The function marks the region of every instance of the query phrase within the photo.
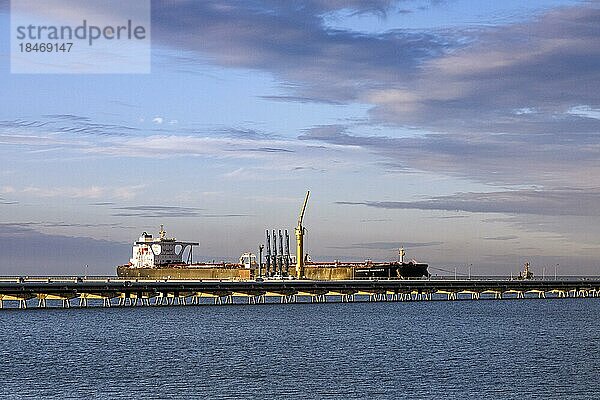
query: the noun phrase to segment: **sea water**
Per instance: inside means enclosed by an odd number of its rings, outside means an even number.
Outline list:
[[[532,299],[528,300],[504,300],[404,302],[147,307],[116,308],[0,310],[0,398],[98,398],[105,399],[138,398],[180,399],[186,398],[229,399],[368,399],[429,398],[526,399],[549,398],[600,399],[600,299]]]

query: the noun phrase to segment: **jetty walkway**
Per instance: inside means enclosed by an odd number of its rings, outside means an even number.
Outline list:
[[[312,303],[370,301],[406,301],[504,299],[549,298],[587,298],[600,297],[600,277],[573,277],[549,280],[543,279],[522,280],[503,278],[450,279],[446,277],[418,280],[350,280],[328,281],[292,280],[237,281],[227,280],[140,280],[112,277],[0,277],[0,308],[26,308],[102,306],[106,307],[220,304],[255,304],[308,302]]]

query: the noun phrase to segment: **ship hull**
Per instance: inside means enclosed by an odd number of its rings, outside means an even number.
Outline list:
[[[220,279],[247,280],[251,280],[251,270],[244,268],[208,267],[194,267],[184,266],[140,268],[125,265],[117,267],[117,276],[122,277],[140,279],[183,279],[208,280],[212,279],[216,280]]]
[[[400,263],[383,263],[370,265],[360,264],[320,264],[316,263],[305,267],[305,278],[311,280],[326,280],[379,279],[403,279],[429,277],[428,265],[419,263]],[[185,279],[208,280],[248,280],[256,278],[257,270],[239,267],[209,266],[202,266],[198,267],[185,265],[177,266],[149,267],[134,267],[127,265],[117,267],[117,275],[121,277],[139,279]],[[293,267],[290,273],[294,274]]]
[[[381,279],[400,279],[429,277],[430,275],[428,271],[428,264],[409,262],[411,263],[394,263],[372,266],[373,267],[355,268],[354,271],[354,275],[355,279],[372,279],[376,278]]]

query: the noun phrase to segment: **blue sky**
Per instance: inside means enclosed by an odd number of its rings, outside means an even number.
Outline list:
[[[1,0],[0,13],[0,274],[83,273],[87,263],[90,273],[113,274],[115,264],[128,262],[131,242],[144,230],[155,231],[162,222],[175,237],[201,242],[198,254],[203,259],[236,259],[242,251],[257,249],[266,228],[293,228],[305,190],[313,192],[306,215],[308,250],[314,259],[393,259],[397,245],[405,245],[409,256],[431,264],[433,273],[457,269],[464,272],[471,263],[475,274],[509,274],[529,260],[538,274],[557,265],[562,274],[596,274],[600,272],[600,156],[600,10],[596,2],[554,1],[509,2],[364,0],[152,2],[152,72],[148,74],[10,74],[8,1]]]

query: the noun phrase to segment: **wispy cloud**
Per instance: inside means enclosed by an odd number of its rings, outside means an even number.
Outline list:
[[[141,205],[136,206],[116,207],[112,209],[118,211],[112,215],[114,216],[121,217],[138,217],[155,218],[178,217],[200,217],[202,209],[193,207],[168,206],[156,205]]]
[[[363,249],[384,250],[390,250],[394,249],[397,250],[402,247],[409,249],[410,248],[425,247],[438,246],[443,244],[443,242],[433,241],[435,242],[377,242],[357,243],[347,246],[331,246],[328,248],[341,249],[350,249],[359,248]]]
[[[18,204],[18,202],[16,201],[11,201],[4,198],[0,197],[0,205],[9,205]]]
[[[519,190],[483,193],[458,193],[453,195],[433,197],[427,200],[413,201],[373,201],[353,202],[341,201],[336,203],[343,205],[358,205],[386,209],[409,209],[432,210],[461,211],[483,213],[524,214],[556,216],[587,216],[594,217],[600,215],[600,189],[582,189],[562,188],[560,189],[536,190]]]
[[[248,214],[237,214],[231,213],[229,214],[203,214],[202,216],[206,218],[229,218],[246,217],[250,217],[254,215]]]
[[[152,132],[140,132],[124,135],[108,135],[76,133],[76,129],[67,129],[68,122],[61,123],[62,129],[56,132],[49,128],[48,122],[21,120],[6,123],[4,128],[0,127],[0,144],[8,144],[22,147],[29,152],[67,152],[74,157],[115,158],[141,158],[155,160],[196,157],[217,160],[242,160],[240,171],[226,175],[233,178],[242,173],[249,179],[278,179],[282,176],[272,171],[288,171],[290,179],[294,174],[313,171],[320,172],[354,168],[357,154],[343,146],[325,143],[319,145],[250,128],[228,127],[165,126],[160,133]],[[86,188],[51,188],[31,187],[19,190],[40,197],[78,197],[94,199],[131,199],[140,188],[115,188],[91,186]],[[68,115],[63,116],[51,115],[52,123],[59,119],[63,121],[75,121],[84,120],[88,124],[103,126],[109,125],[93,122],[87,118]],[[270,161],[257,167],[263,161]]]
[[[135,206],[113,207],[112,209],[116,211],[112,216],[119,217],[133,217],[156,218],[195,218],[199,217],[206,218],[228,218],[247,217],[251,216],[250,214],[230,213],[203,213],[204,209],[200,208],[192,207],[154,205],[139,205]]]
[[[40,198],[65,198],[88,199],[93,199],[110,198],[122,200],[130,200],[136,197],[137,193],[145,186],[139,185],[118,187],[92,186],[81,187],[49,187],[27,186],[19,188],[9,187],[0,188],[0,193],[10,193],[14,195],[23,195]]]
[[[67,114],[47,114],[38,119],[17,119],[0,121],[0,133],[3,133],[7,136],[21,134],[28,135],[32,132],[43,133],[54,136],[58,134],[68,134],[76,137],[97,136],[128,136],[140,131],[140,128],[125,125],[95,122],[90,117]]]
[[[482,238],[485,240],[498,241],[506,241],[518,239],[518,236],[514,235],[504,235],[506,236],[487,237]]]
[[[322,103],[336,105],[340,105],[345,104],[341,101],[337,101],[320,98],[318,99],[310,97],[295,96],[273,95],[265,95],[258,97],[266,100],[286,102],[309,103],[319,102]]]
[[[0,223],[0,226],[7,227],[11,227],[14,229],[18,229],[29,230],[32,228],[133,228],[135,227],[123,225],[122,223],[74,223],[59,221],[43,221],[35,222],[29,221],[31,222],[20,222]]]

